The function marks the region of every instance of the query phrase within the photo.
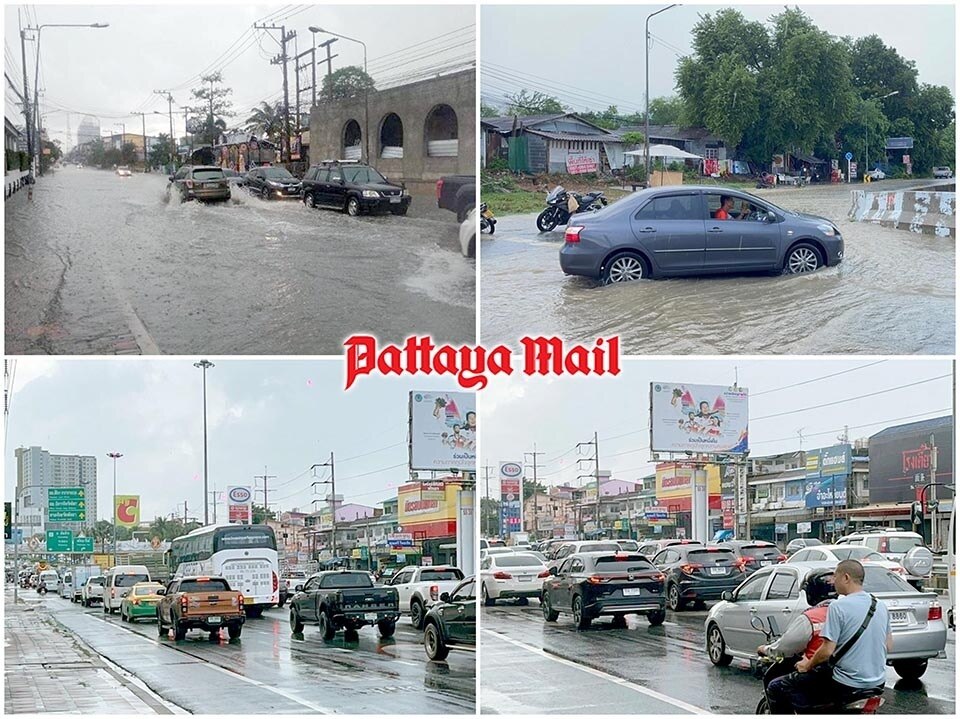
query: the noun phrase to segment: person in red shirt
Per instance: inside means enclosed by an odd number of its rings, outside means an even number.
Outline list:
[[[730,213],[733,209],[734,203],[734,198],[730,196],[721,196],[721,205],[714,215],[714,219],[721,220],[726,220],[731,219]]]

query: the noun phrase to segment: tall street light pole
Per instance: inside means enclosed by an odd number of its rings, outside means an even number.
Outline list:
[[[109,23],[94,23],[92,24],[42,24],[35,28],[26,27],[26,30],[31,30],[36,32],[36,58],[35,67],[34,100],[35,117],[37,129],[35,146],[38,158],[37,163],[38,173],[42,175],[39,158],[42,154],[42,149],[40,146],[40,118],[38,84],[39,72],[40,50],[40,38],[41,30],[46,27],[73,28],[86,28],[101,29],[109,27]]]
[[[32,182],[34,178],[34,171],[33,167],[34,155],[34,142],[32,124],[31,108],[29,97],[28,79],[26,57],[25,44],[28,39],[32,41],[34,39],[26,37],[27,27],[20,30],[23,76],[23,108],[29,161],[28,172],[28,182]]]
[[[193,364],[195,367],[203,369],[203,433],[204,455],[204,526],[209,525],[209,501],[208,478],[207,426],[206,395],[206,370],[215,366],[214,364],[205,359]]]
[[[869,166],[869,129],[865,122],[865,172],[869,173],[870,169]],[[899,90],[896,90],[876,98],[872,98],[870,99],[879,101],[895,95],[899,95]]]
[[[650,62],[649,58],[650,42],[649,22],[651,18],[676,6],[674,3],[647,16],[645,24],[645,72],[646,76],[645,87],[645,177],[646,186],[650,187],[650,160],[649,113],[649,98],[650,94],[649,83],[649,73]]]
[[[114,566],[116,566],[118,553],[117,540],[117,506],[116,502],[117,496],[117,460],[123,456],[120,452],[111,452],[106,455],[113,460],[113,497],[112,510],[113,538],[113,552]]]
[[[365,43],[358,39],[350,37],[321,28],[317,28],[317,32],[321,32],[342,39],[360,44],[363,49],[363,66],[364,74],[367,75],[367,48]],[[365,89],[364,94],[364,101],[365,105],[364,114],[365,118],[364,125],[364,135],[365,161],[369,162],[369,123],[368,100],[368,93]]]

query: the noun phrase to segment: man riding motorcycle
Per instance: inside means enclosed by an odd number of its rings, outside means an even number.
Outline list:
[[[847,699],[866,690],[879,690],[885,682],[887,652],[893,645],[888,611],[885,606],[863,590],[864,568],[857,560],[843,560],[834,569],[834,585],[840,598],[828,604],[824,623],[817,636],[811,636],[811,642],[820,641],[811,656],[806,655],[796,663],[794,671],[771,681],[766,691],[771,713],[821,713],[824,706],[835,706],[845,704]]]

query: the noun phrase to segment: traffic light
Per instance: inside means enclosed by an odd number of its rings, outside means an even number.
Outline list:
[[[916,501],[911,504],[911,520],[914,525],[922,525],[924,520],[923,506],[921,502]]]

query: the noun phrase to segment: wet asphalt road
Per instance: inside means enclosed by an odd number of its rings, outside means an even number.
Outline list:
[[[481,235],[481,335],[486,343],[514,343],[521,335],[559,335],[572,342],[590,343],[596,338],[619,334],[624,354],[811,354],[834,353],[897,354],[952,354],[955,341],[955,241],[846,220],[851,191],[841,185],[756,191],[758,195],[788,209],[825,216],[835,221],[845,238],[845,259],[840,265],[803,276],[743,275],[644,281],[605,288],[586,278],[564,276],[558,263],[564,228],[540,234],[535,225],[536,214],[500,217],[493,236]],[[911,184],[887,182],[871,185],[871,189],[900,189]]]
[[[761,693],[761,679],[753,675],[747,662],[736,660],[726,668],[713,667],[704,650],[703,624],[707,611],[669,612],[663,626],[651,628],[645,618],[630,616],[627,629],[615,629],[608,619],[598,619],[588,631],[577,631],[569,616],[562,615],[555,625],[544,622],[538,600],[532,600],[526,608],[507,601],[481,611],[480,713],[547,714],[683,714],[692,713],[753,714]],[[946,659],[932,659],[924,677],[913,685],[901,679],[888,667],[884,707],[880,714],[954,714],[955,634],[949,633]]]
[[[193,629],[181,643],[169,638],[159,639],[155,622],[143,620],[133,625],[119,621],[118,615],[106,616],[98,606],[88,609],[53,595],[38,598],[26,591],[23,598],[43,604],[56,620],[107,659],[142,680],[155,694],[193,714],[297,714],[318,713],[384,714],[473,714],[475,705],[475,653],[465,650],[452,650],[446,662],[428,662],[422,644],[422,634],[411,627],[408,618],[401,618],[393,638],[381,641],[374,627],[362,628],[357,642],[345,642],[342,632],[328,644],[321,639],[315,626],[308,625],[303,635],[293,636],[288,628],[288,608],[268,610],[261,619],[248,619],[238,640],[210,641],[207,634]]]
[[[135,353],[194,354],[342,354],[342,339],[356,333],[373,333],[383,341],[398,342],[412,334],[430,334],[442,342],[473,343],[475,336],[475,261],[461,256],[455,215],[430,208],[431,198],[416,196],[409,216],[348,217],[332,210],[310,210],[297,201],[264,201],[235,189],[229,204],[205,205],[167,197],[167,177],[156,173],[121,179],[111,172],[67,167],[37,182],[32,202],[23,191],[5,202],[6,238],[6,353],[95,354]]]

